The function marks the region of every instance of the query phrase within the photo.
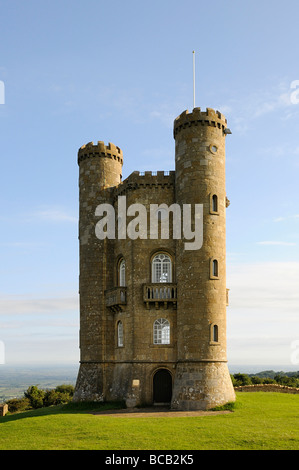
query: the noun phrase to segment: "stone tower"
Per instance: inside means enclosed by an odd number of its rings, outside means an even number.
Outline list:
[[[227,366],[226,351],[226,307],[227,303],[225,227],[227,199],[225,185],[225,139],[228,132],[226,120],[222,114],[211,109],[205,111],[195,108],[192,113],[184,112],[174,121],[175,155],[175,172],[134,172],[122,182],[121,178],[123,159],[121,150],[112,144],[105,146],[103,142],[90,143],[80,148],[78,153],[80,218],[79,223],[80,265],[80,366],[75,392],[74,400],[125,400],[127,405],[169,403],[173,409],[208,409],[234,400],[235,396]],[[186,249],[186,240],[175,235],[169,220],[174,221],[174,206],[182,211],[185,204],[193,206],[197,204],[202,207],[203,244],[196,249]],[[96,230],[98,220],[97,207],[102,204],[110,205],[115,213],[115,236],[97,237]],[[147,223],[156,217],[158,236],[154,236],[149,224],[133,238],[128,236],[126,228],[136,210],[145,210]],[[169,209],[165,216],[170,228],[169,237],[162,237],[163,213],[158,206],[162,204]],[[117,229],[125,222],[125,233]],[[193,216],[192,223],[193,230],[198,226]]]
[[[105,291],[111,283],[112,272],[106,264],[112,251],[112,241],[108,239],[100,240],[95,236],[95,215],[96,207],[102,203],[113,203],[113,193],[111,189],[120,184],[122,176],[123,155],[121,149],[110,143],[107,147],[100,141],[96,146],[91,142],[81,147],[78,152],[79,178],[79,239],[80,279],[79,284],[80,306],[80,367],[77,384],[81,391],[81,398],[101,400],[103,395],[103,386],[105,375],[104,370],[104,361],[106,346],[108,340],[109,330],[105,313]]]
[[[226,201],[225,174],[225,140],[227,125],[224,115],[209,108],[205,113],[196,107],[192,113],[184,112],[175,120],[174,127],[175,149],[176,200],[180,205],[190,203],[203,203],[203,244],[199,250],[185,250],[181,240],[177,241],[176,252],[178,297],[177,310],[177,363],[172,402],[172,406],[185,409],[205,409],[213,407],[220,402],[225,403],[234,400],[234,392],[227,366],[226,349]]]

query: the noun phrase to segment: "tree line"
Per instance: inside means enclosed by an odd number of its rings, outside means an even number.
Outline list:
[[[292,387],[299,388],[299,372],[291,373],[274,373],[274,371],[267,371],[264,377],[260,375],[261,373],[254,375],[241,373],[231,374],[232,383],[234,387],[249,385],[262,384],[277,384]]]

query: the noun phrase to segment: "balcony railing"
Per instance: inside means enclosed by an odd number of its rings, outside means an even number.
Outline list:
[[[127,300],[126,291],[126,287],[116,287],[105,291],[105,298],[106,306],[112,310],[114,311],[118,311],[122,310],[122,306],[127,304]]]
[[[143,289],[143,299],[146,304],[147,308],[149,309],[151,303],[154,303],[156,308],[159,308],[162,303],[164,304],[164,308],[167,308],[168,304],[172,304],[173,308],[176,308],[177,300],[177,285],[170,283],[153,283],[149,284],[144,284]]]

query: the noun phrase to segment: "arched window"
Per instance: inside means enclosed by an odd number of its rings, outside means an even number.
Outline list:
[[[218,325],[214,323],[213,323],[211,324],[210,325],[210,342],[214,343],[218,343],[219,341],[218,329]]]
[[[168,255],[160,253],[155,256],[152,261],[152,282],[155,283],[171,283],[172,281],[172,264],[171,259]]]
[[[153,333],[153,340],[154,344],[170,344],[170,326],[169,321],[163,318],[160,318],[154,322]]]
[[[218,277],[218,261],[215,259],[214,258],[212,265],[212,274],[213,276]]]
[[[210,214],[217,215],[219,215],[219,201],[218,196],[219,195],[210,193]]]
[[[216,325],[213,325],[212,337],[212,341],[217,342],[218,342],[218,325],[214,324]]]
[[[217,195],[213,195],[212,198],[212,211],[214,212],[218,212],[218,199]]]
[[[126,283],[125,274],[125,261],[126,260],[122,259],[119,264],[119,286],[121,287],[125,287]]]
[[[123,325],[121,321],[119,321],[117,325],[117,343],[118,347],[123,347],[124,343],[123,342]]]

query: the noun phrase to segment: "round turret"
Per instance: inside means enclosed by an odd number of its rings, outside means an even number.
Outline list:
[[[100,187],[102,189],[117,185],[121,182],[122,176],[123,154],[120,148],[111,143],[109,143],[107,147],[102,141],[98,141],[98,143],[94,145],[92,141],[81,147],[78,152],[78,163],[80,167],[80,183],[85,179],[95,180]],[[87,171],[87,178],[83,178],[86,171]]]
[[[178,240],[176,251],[178,298],[177,306],[178,360],[181,364],[185,364],[185,379],[176,380],[178,389],[174,392],[173,405],[180,402],[182,407],[191,406],[202,410],[212,405],[208,401],[216,403],[219,398],[216,393],[205,398],[204,389],[210,390],[211,370],[219,369],[219,387],[225,376],[231,395],[231,385],[226,363],[226,216],[225,161],[225,141],[227,122],[222,114],[209,108],[204,112],[196,107],[191,114],[186,110],[174,122],[175,153],[176,163],[176,202],[182,206],[189,203],[194,209],[195,204],[202,205],[202,220],[197,229],[202,229],[203,241],[198,249],[187,249],[186,240]],[[198,376],[202,378],[202,389],[200,393],[194,383],[190,397],[178,399],[182,394],[181,389],[197,377],[194,371],[195,363],[198,368]],[[183,400],[190,403],[182,405]],[[194,221],[193,232],[196,227]],[[193,373],[189,372],[193,367]],[[177,377],[181,374],[177,371]]]
[[[97,206],[103,203],[113,204],[113,189],[121,183],[122,175],[123,155],[121,149],[110,142],[107,146],[100,140],[96,145],[91,142],[81,147],[78,152],[79,178],[79,233],[80,255],[80,279],[79,283],[80,295],[80,370],[78,375],[75,398],[80,400],[87,396],[92,400],[103,400],[103,385],[105,373],[102,364],[105,358],[104,338],[107,334],[105,298],[105,291],[111,280],[112,272],[106,269],[106,260],[111,258],[113,241],[108,239],[99,240],[96,235],[95,230],[98,219],[95,214]],[[92,386],[89,385],[88,376],[93,377]]]

